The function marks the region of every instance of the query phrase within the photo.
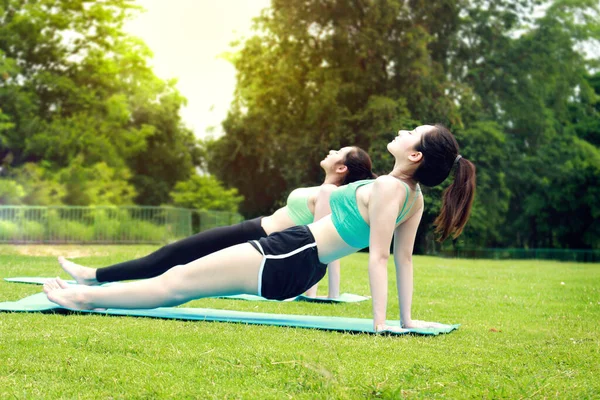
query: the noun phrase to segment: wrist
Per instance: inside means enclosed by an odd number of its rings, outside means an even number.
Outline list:
[[[386,323],[385,319],[374,319],[373,322],[373,326],[377,331],[377,327],[381,326],[385,326],[386,324]]]

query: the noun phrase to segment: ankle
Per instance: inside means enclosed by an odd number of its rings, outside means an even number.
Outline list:
[[[90,268],[88,267],[84,269],[84,278],[88,281],[95,283],[99,283],[97,279],[97,273],[96,275],[97,269],[95,268]]]
[[[75,295],[75,303],[78,304],[79,308],[84,309],[84,310],[91,309],[93,308],[91,302],[89,298],[90,297],[86,295],[87,291],[77,291]]]

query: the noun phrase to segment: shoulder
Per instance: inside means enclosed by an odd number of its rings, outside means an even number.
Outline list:
[[[373,190],[381,194],[385,194],[396,195],[399,189],[401,189],[404,185],[400,180],[388,175],[384,175],[376,178],[373,186]]]
[[[321,186],[317,187],[317,192],[319,195],[324,194],[330,194],[338,188],[339,187],[333,184],[322,184]]]

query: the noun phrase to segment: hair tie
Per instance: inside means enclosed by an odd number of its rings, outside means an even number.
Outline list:
[[[454,161],[454,164],[457,164],[462,157],[463,156],[459,154],[459,156],[458,154]]]

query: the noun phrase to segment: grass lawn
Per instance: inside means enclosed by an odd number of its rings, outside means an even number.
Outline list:
[[[415,257],[414,318],[462,324],[458,331],[435,337],[406,336],[392,337],[263,326],[84,315],[0,313],[0,398],[265,398],[269,399],[362,398],[541,398],[600,399],[600,265],[541,261],[497,261]],[[0,246],[0,278],[15,276],[64,276],[55,259],[56,254],[74,255],[81,264],[98,267],[144,255],[155,248],[151,246],[37,246]],[[278,313],[371,317],[371,303],[339,304],[277,303],[205,299],[187,303],[185,307],[202,307]],[[367,254],[357,254],[342,260],[342,292],[368,295]],[[0,282],[0,301],[13,301],[40,291],[40,286]],[[399,318],[392,259],[389,266],[390,286],[388,318]],[[326,281],[319,291],[325,293]]]

